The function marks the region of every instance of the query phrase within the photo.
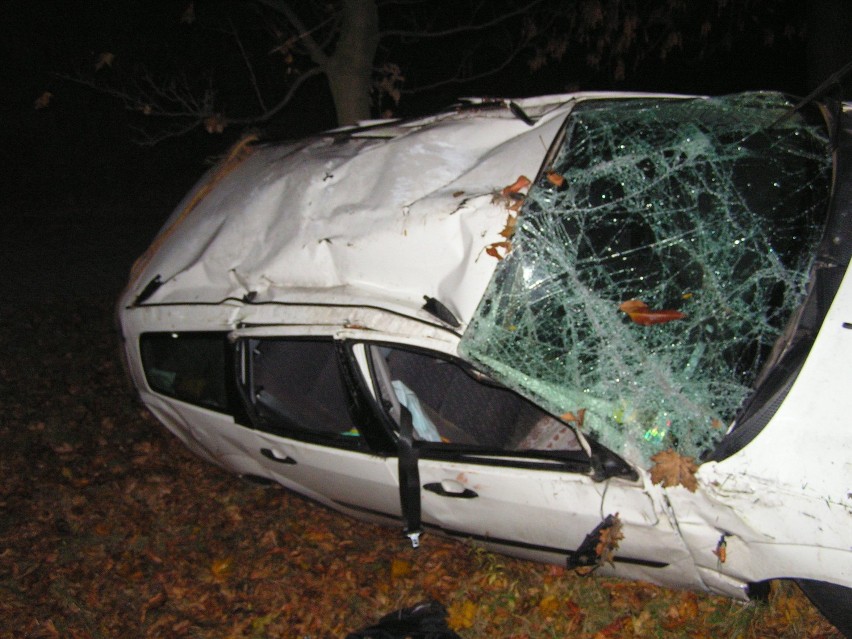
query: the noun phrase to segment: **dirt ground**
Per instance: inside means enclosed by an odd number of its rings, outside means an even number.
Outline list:
[[[517,561],[485,552],[473,544],[426,536],[422,548],[412,551],[399,531],[366,525],[331,512],[277,488],[252,485],[192,457],[138,405],[123,379],[111,309],[131,262],[148,242],[167,211],[153,207],[117,221],[108,202],[88,215],[70,206],[61,214],[21,210],[6,217],[0,244],[0,354],[0,638],[214,637],[342,637],[392,611],[431,598],[447,606],[449,624],[465,639],[484,637],[839,637],[792,584],[775,583],[768,603],[744,605],[720,598],[610,579],[580,577],[561,568]]]

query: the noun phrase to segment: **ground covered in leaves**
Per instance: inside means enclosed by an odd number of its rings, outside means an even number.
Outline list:
[[[776,582],[768,603],[743,605],[721,598],[596,577],[580,577],[558,567],[521,562],[485,552],[474,545],[427,536],[420,550],[411,550],[399,531],[363,524],[331,512],[279,489],[248,484],[192,457],[134,401],[120,369],[110,295],[25,308],[6,306],[0,310],[0,561],[0,637],[64,638],[137,637],[342,637],[392,611],[432,597],[449,608],[449,623],[463,638],[486,637],[840,637],[792,585]]]

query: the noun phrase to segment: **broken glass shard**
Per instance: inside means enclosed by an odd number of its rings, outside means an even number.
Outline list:
[[[569,116],[542,173],[531,188],[507,258],[501,262],[461,342],[460,351],[510,387],[542,403],[556,415],[586,409],[585,432],[621,455],[645,466],[653,453],[672,447],[683,455],[700,456],[719,440],[753,386],[774,345],[806,293],[814,251],[821,232],[830,189],[831,159],[823,124],[798,115],[778,121],[791,107],[787,99],[775,93],[751,93],[710,99],[611,99],[582,102]]]

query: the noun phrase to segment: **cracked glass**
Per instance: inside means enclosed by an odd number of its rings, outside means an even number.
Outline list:
[[[831,158],[823,125],[791,111],[791,103],[779,93],[753,93],[707,99],[615,99],[583,102],[569,115],[544,170],[531,188],[519,217],[510,252],[500,264],[462,340],[459,350],[504,384],[537,401],[556,415],[584,411],[583,431],[630,461],[646,465],[652,454],[671,447],[684,455],[699,457],[722,438],[767,361],[775,343],[806,294],[815,247],[820,237],[830,190]]]

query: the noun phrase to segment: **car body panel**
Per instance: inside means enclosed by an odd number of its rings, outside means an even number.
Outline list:
[[[264,455],[265,476],[278,482],[286,487],[327,505],[385,524],[400,520],[401,514],[395,459],[361,451],[342,449],[277,436],[260,432],[256,439],[258,450],[265,450],[273,453]]]
[[[505,104],[486,103],[440,116],[331,132],[301,143],[260,145],[213,168],[180,205],[134,270],[117,307],[129,373],[145,405],[197,455],[239,474],[268,478],[342,512],[382,523],[403,522],[397,451],[330,445],[261,428],[245,414],[215,411],[154,390],[145,375],[140,344],[142,334],[218,332],[235,346],[259,339],[326,339],[347,354],[357,379],[349,391],[375,414],[374,429],[386,422],[365,349],[371,345],[389,344],[459,359],[459,343],[498,263],[486,248],[502,240],[511,203],[501,191],[520,175],[536,176],[547,148],[575,104],[587,99],[649,97],[623,94],[574,94],[517,101],[534,120],[533,127],[511,115]],[[419,485],[446,485],[449,495],[421,489],[422,526],[527,559],[564,564],[607,516],[618,516],[624,534],[613,560],[598,567],[600,573],[748,598],[748,583],[778,577],[809,578],[852,587],[850,462],[852,393],[847,392],[852,351],[852,275],[847,273],[805,362],[777,411],[754,439],[731,455],[699,465],[696,491],[653,484],[648,469],[632,464],[633,479],[560,469],[548,457],[483,451],[433,454],[427,445],[418,446]],[[441,302],[458,322],[454,325],[424,308],[424,296]],[[576,435],[588,456],[593,451],[583,429]],[[476,492],[474,499],[455,496],[466,489]]]

